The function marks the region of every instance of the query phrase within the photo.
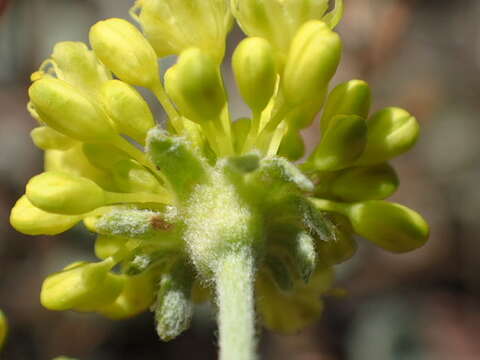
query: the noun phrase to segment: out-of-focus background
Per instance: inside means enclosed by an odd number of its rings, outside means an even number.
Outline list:
[[[360,254],[338,269],[338,286],[348,290],[348,296],[328,298],[324,316],[318,323],[295,336],[284,336],[262,331],[261,349],[262,359],[329,360],[471,360],[480,359],[480,140],[480,0],[346,0],[346,15],[338,28],[345,42],[344,57],[334,83],[360,77],[370,82],[374,92],[374,108],[392,105],[404,106],[420,120],[423,135],[415,149],[394,162],[403,183],[394,198],[424,214],[433,228],[430,241],[424,248],[407,255],[392,255],[361,242]],[[94,241],[83,229],[76,229],[57,237],[28,237],[15,232],[8,223],[9,210],[21,194],[28,179],[42,170],[42,154],[30,142],[29,131],[36,125],[25,109],[29,76],[51,52],[53,45],[60,40],[87,40],[88,29],[97,20],[107,17],[126,17],[133,0],[0,0],[0,171],[0,306],[9,318],[11,328],[7,344],[0,358],[7,360],[43,360],[64,354],[85,360],[208,359],[216,358],[216,333],[213,313],[204,307],[198,310],[191,330],[170,343],[161,343],[155,335],[153,317],[150,312],[128,321],[112,322],[96,315],[46,311],[38,304],[42,278],[74,260],[90,258]],[[318,137],[318,129],[314,126],[305,133],[310,144]],[[231,34],[231,45],[241,38],[238,29]],[[237,106],[236,113],[246,115],[246,107]]]

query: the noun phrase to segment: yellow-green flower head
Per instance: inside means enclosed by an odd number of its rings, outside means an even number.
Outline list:
[[[327,0],[247,0],[243,1],[201,0],[138,0],[132,11],[143,29],[143,33],[124,19],[108,19],[95,24],[90,31],[91,50],[83,43],[63,42],[56,45],[50,58],[33,74],[28,109],[39,124],[30,134],[34,144],[45,152],[44,172],[32,178],[11,212],[10,221],[15,230],[31,235],[55,235],[79,225],[98,235],[92,248],[98,262],[77,262],[48,277],[42,286],[41,303],[51,310],[93,311],[113,319],[123,319],[152,308],[161,340],[171,340],[189,327],[196,301],[218,302],[219,318],[229,317],[226,307],[251,305],[240,312],[247,319],[256,301],[262,323],[272,329],[291,333],[314,321],[324,311],[321,296],[332,290],[334,267],[356,255],[356,234],[391,252],[406,252],[422,246],[428,238],[428,225],[419,214],[403,206],[385,201],[399,186],[398,176],[388,161],[413,147],[420,129],[415,117],[395,106],[370,114],[371,90],[363,80],[350,80],[330,90],[330,82],[340,62],[342,46],[340,36],[332,30],[343,13],[341,0],[329,14]],[[252,112],[232,122],[229,96],[221,68],[227,34],[231,26],[232,12],[247,36],[234,50],[231,66],[240,95]],[[309,126],[323,109],[318,144],[307,155],[301,131]],[[166,119],[158,117],[137,86],[153,93],[165,111]],[[157,58],[177,54],[177,62],[162,75]]]
[[[232,18],[227,1],[221,0],[207,0],[201,1],[179,0],[137,0],[130,13],[141,25],[146,37],[152,45],[159,57],[180,53],[190,47],[196,47],[209,54],[217,63],[221,63],[224,55],[226,37],[232,25]]]

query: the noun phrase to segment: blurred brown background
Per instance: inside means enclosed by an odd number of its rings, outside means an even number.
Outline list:
[[[335,83],[353,78],[361,78],[370,82],[374,91],[374,109],[389,105],[405,107],[418,118],[422,126],[422,135],[416,149],[395,162],[403,184],[394,198],[424,214],[433,228],[429,245],[411,254],[391,255],[362,242],[359,253],[353,260],[338,268],[338,286],[347,289],[349,294],[343,298],[329,298],[324,316],[317,324],[294,336],[285,336],[262,332],[260,347],[263,359],[327,360],[473,360],[480,359],[480,207],[480,140],[480,0],[346,0],[346,14],[338,29],[345,42],[345,53]],[[31,143],[28,132],[36,125],[25,109],[29,76],[50,53],[54,43],[63,40],[86,40],[89,27],[97,20],[111,16],[125,17],[132,0],[9,0],[0,0],[0,50],[0,306],[9,318],[11,330],[7,345],[0,357],[6,360],[41,360],[64,354],[87,360],[160,359],[216,359],[216,341],[214,316],[209,308],[198,309],[192,329],[178,339],[168,343],[162,343],[156,338],[152,315],[148,313],[129,321],[113,322],[91,314],[57,313],[45,310],[39,304],[39,292],[42,278],[72,261],[92,257],[93,238],[82,229],[75,229],[58,237],[29,237],[16,233],[8,223],[9,210],[21,194],[28,179],[41,171],[42,155]],[[306,132],[308,144],[315,142],[319,131],[314,127]],[[235,102],[238,115],[247,115],[247,108]],[[231,36],[232,45],[241,37],[236,29]]]

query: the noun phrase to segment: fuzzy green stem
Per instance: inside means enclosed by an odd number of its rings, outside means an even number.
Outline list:
[[[256,359],[255,350],[254,301],[253,286],[254,288],[254,269],[253,258],[250,252],[246,250],[232,253],[226,256],[219,262],[216,275],[217,299],[219,309],[218,320],[219,328],[220,360],[252,360]]]

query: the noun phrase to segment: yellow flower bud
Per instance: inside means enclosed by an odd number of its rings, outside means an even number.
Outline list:
[[[89,50],[87,46],[81,42],[75,42],[67,41],[58,43],[55,46],[51,58],[54,62],[57,77],[83,90],[95,92],[99,89],[102,83],[112,78],[110,72],[106,69],[104,65],[99,62],[93,51]]]
[[[340,37],[334,32],[323,22],[313,20],[306,23],[299,29],[292,42],[287,58],[283,76],[283,90],[286,97],[287,101],[293,104],[300,104],[318,98],[326,91],[329,82],[336,70],[340,60],[342,46]]]
[[[148,105],[141,95],[131,86],[119,80],[111,80],[103,84],[102,91],[102,99],[107,113],[117,127],[118,132],[129,136],[138,142],[139,144],[144,145],[147,132],[156,125],[155,121]]]
[[[371,102],[371,91],[369,85],[365,82],[361,80],[352,80],[341,84],[334,88],[328,96],[320,123],[321,128],[323,132],[327,129],[332,118],[337,115],[355,115],[367,119]]]
[[[95,183],[87,178],[77,177],[61,172],[46,172],[32,178],[28,183],[26,189],[26,195],[33,205],[45,211],[56,213],[73,215],[86,213],[104,205],[106,201],[104,191]]]
[[[148,309],[153,302],[156,290],[150,273],[146,272],[136,276],[124,276],[125,282],[122,292],[119,295],[114,302],[98,310],[99,313],[111,319],[125,319],[136,315]]]
[[[187,118],[198,123],[202,123],[218,118],[225,105],[226,99],[224,90],[218,67],[210,57],[199,49],[195,48],[191,48],[182,52],[178,60],[177,64],[170,68],[165,75],[165,84],[167,93],[173,100],[179,109]]]
[[[331,13],[325,14],[328,9],[328,0],[230,0],[233,15],[234,15],[243,31],[250,36],[257,36],[267,39],[274,47],[277,53],[282,57],[287,53],[293,37],[299,28],[306,22],[310,20],[322,20],[328,24],[330,28],[334,28],[341,18],[343,11],[342,1],[337,0],[335,8]]]
[[[374,200],[351,205],[347,212],[355,232],[371,241],[377,245],[389,251],[400,253],[411,251],[424,245],[428,238],[429,234],[429,229],[428,225],[422,217],[414,211],[404,206],[398,204]]]
[[[352,165],[361,155],[365,147],[367,135],[367,128],[364,119],[354,115],[348,115],[346,116],[340,115],[331,120],[330,126],[323,137],[321,142],[312,155],[312,161],[314,169],[325,171],[332,171],[341,169]]]
[[[48,276],[43,283],[40,296],[40,299],[43,306],[51,310],[66,310],[71,309],[79,311],[91,311],[105,306],[113,302],[118,297],[122,290],[124,283],[124,277],[110,273],[110,269],[114,265],[110,259],[97,263],[90,263],[82,262],[73,264],[67,267],[62,271]]]
[[[29,235],[54,235],[59,234],[71,228],[83,218],[79,216],[60,215],[46,212],[32,205],[28,198],[24,195],[17,201],[10,214],[10,223],[19,232]]]
[[[274,92],[277,79],[277,71],[272,47],[265,39],[252,37],[243,40],[238,46],[233,54],[232,65],[238,87],[244,100],[255,113],[260,113],[267,105]]]
[[[36,128],[31,131],[30,135],[35,145],[39,148],[43,150],[67,150],[73,146],[78,142],[47,126],[41,126]]]
[[[126,20],[115,18],[111,18],[97,23],[91,28],[89,36],[91,45],[99,59],[120,79],[130,84],[147,87],[152,87],[159,79],[157,57],[154,50],[138,29]]]
[[[29,94],[31,101],[41,118],[47,125],[60,132],[72,138],[83,141],[107,141],[117,135],[110,121],[104,112],[73,86],[62,80],[51,78],[44,78],[33,83],[29,89]]]
[[[224,55],[226,36],[232,24],[232,19],[227,1],[223,0],[204,0],[200,1],[182,0],[143,0],[138,2],[134,10],[140,9],[138,20],[142,26],[146,37],[150,42],[159,57],[180,53],[187,48],[194,46],[211,55],[217,63],[221,63]]]
[[[419,126],[417,120],[406,111],[400,108],[390,107],[379,111],[371,116],[367,121],[368,133],[368,138],[365,150],[357,164],[362,166],[381,163],[386,161],[407,151],[415,144],[419,134]]]

